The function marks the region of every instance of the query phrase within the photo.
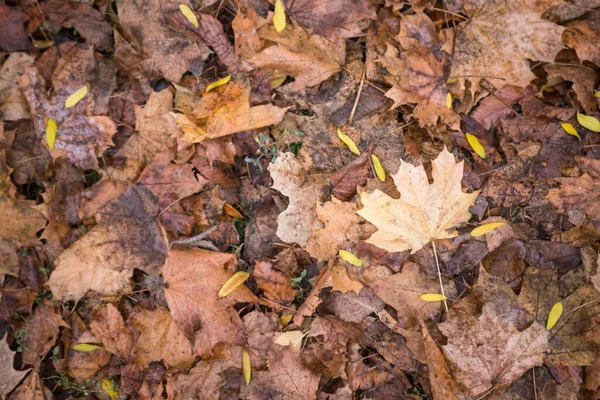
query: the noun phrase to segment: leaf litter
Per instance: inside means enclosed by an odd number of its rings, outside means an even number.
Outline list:
[[[215,399],[473,399],[597,398],[600,394],[600,185],[600,54],[597,4],[559,1],[320,1],[312,0],[172,2],[163,0],[74,2],[43,1],[37,4],[16,1],[0,7],[0,317],[6,333],[0,346],[3,363],[0,397],[14,399],[122,398]]]

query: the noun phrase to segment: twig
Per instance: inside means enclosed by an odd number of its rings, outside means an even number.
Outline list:
[[[351,125],[358,105],[359,101],[363,88],[364,83],[366,76],[366,68],[360,83],[356,98],[352,109],[350,114],[349,119],[348,125]]]
[[[436,264],[437,270],[442,296],[446,297],[444,291],[442,279],[439,262],[436,248],[434,239],[431,242],[433,248]],[[446,300],[445,298],[443,301],[446,312],[448,312],[449,311]]]

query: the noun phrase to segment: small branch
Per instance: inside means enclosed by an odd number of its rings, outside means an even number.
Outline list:
[[[436,264],[439,281],[441,290],[441,294],[445,297],[446,297],[444,291],[441,274],[439,262],[436,248],[434,239],[431,242],[433,248]],[[446,300],[444,299],[443,301],[446,312],[448,312],[449,311]]]

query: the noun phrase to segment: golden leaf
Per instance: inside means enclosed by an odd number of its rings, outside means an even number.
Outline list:
[[[70,108],[76,105],[87,95],[88,91],[88,86],[84,85],[68,97],[65,102],[65,108]]]
[[[208,93],[213,89],[226,84],[231,80],[231,76],[229,75],[228,75],[214,82],[207,86],[205,93]]]
[[[359,267],[363,265],[363,261],[352,253],[345,250],[339,250],[338,256],[339,255],[341,259],[351,264]]]
[[[245,350],[244,349],[242,356],[242,364],[243,374],[246,384],[249,385],[251,378],[251,368],[250,357],[249,353]]]
[[[599,122],[596,118],[589,116],[587,116],[578,112],[577,115],[577,119],[578,123],[589,130],[596,132],[600,132],[600,120]]]
[[[242,271],[238,271],[229,278],[221,288],[218,293],[218,297],[225,297],[231,293],[248,279],[250,275],[248,272]]]
[[[446,98],[446,104],[447,108],[452,109],[452,101],[453,103],[452,95],[449,93],[447,93]]]
[[[47,123],[46,132],[46,140],[48,145],[51,150],[54,149],[55,141],[56,140],[57,126],[56,122],[52,119],[49,119]]]
[[[466,137],[469,144],[476,154],[483,159],[486,159],[487,156],[484,148],[479,141],[477,137],[469,133],[466,133]]]
[[[358,148],[354,142],[350,137],[346,135],[338,128],[337,130],[337,134],[341,141],[348,147],[351,152],[355,154],[360,155],[360,152]]]
[[[550,312],[548,316],[546,327],[546,330],[551,330],[555,325],[559,319],[563,312],[563,307],[562,303],[558,302],[556,303],[555,303]]]
[[[384,169],[379,159],[376,155],[371,155],[372,160],[375,172],[377,176],[381,181],[385,181],[386,177],[386,174]]]
[[[481,236],[494,230],[506,224],[505,222],[494,222],[490,223],[484,224],[472,230],[470,234],[475,237],[480,236]]]
[[[285,9],[283,5],[282,0],[276,0],[275,5],[275,7],[273,19],[274,26],[276,31],[279,32],[283,31],[286,27],[286,18]]]
[[[102,349],[104,347],[95,344],[91,344],[84,343],[80,344],[76,344],[71,348],[74,350],[82,352],[90,352],[94,351],[98,349]]]
[[[581,142],[581,139],[577,131],[573,126],[572,124],[566,122],[561,124],[562,128],[569,134],[577,137],[580,142]]]
[[[199,24],[195,14],[194,13],[190,8],[190,7],[184,4],[180,4],[179,7],[180,10],[184,16],[195,28],[199,28]]]

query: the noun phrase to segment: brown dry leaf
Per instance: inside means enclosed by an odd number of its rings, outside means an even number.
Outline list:
[[[82,382],[93,377],[96,373],[110,361],[111,357],[111,353],[101,346],[91,351],[80,351],[73,347],[78,344],[94,344],[98,343],[97,339],[91,334],[79,316],[75,312],[72,316],[70,323],[71,330],[62,334],[62,341],[65,346],[65,373],[71,376],[78,382]]]
[[[553,62],[555,56],[563,47],[561,36],[564,28],[549,21],[541,19],[541,15],[547,10],[561,1],[559,0],[528,1],[505,0],[466,0],[461,3],[470,19],[459,24],[456,33],[455,47],[450,75],[462,81],[467,79],[472,81],[474,91],[478,90],[480,79],[485,78],[497,86],[512,85],[522,87],[527,86],[535,77],[530,68],[529,60],[548,62]]]
[[[30,50],[33,46],[24,25],[29,19],[28,15],[15,7],[11,7],[2,5],[0,8],[0,50],[9,52]]]
[[[316,207],[316,219],[322,224],[318,228],[312,231],[306,245],[306,249],[312,256],[321,260],[327,260],[336,255],[339,249],[345,245],[352,246],[367,235],[375,230],[367,224],[361,224],[362,219],[356,213],[358,208],[357,203],[343,202],[333,197],[332,201],[324,203],[318,203]]]
[[[193,143],[198,143],[208,139],[213,139],[232,134],[277,124],[281,122],[288,108],[280,108],[270,104],[250,107],[250,89],[239,86],[234,82],[229,82],[221,91],[211,92],[206,95],[207,99],[203,98],[194,111],[195,118],[182,114],[174,114],[177,123],[184,132],[184,140]],[[231,94],[235,89],[240,89],[238,98],[219,99],[213,96],[223,93]]]
[[[160,211],[152,194],[142,187],[131,187],[123,195],[107,204],[96,216],[98,224],[60,255],[55,261],[56,268],[53,272],[48,283],[56,299],[65,300],[77,300],[91,290],[104,294],[115,294],[129,289],[134,267],[154,276],[159,274],[167,253],[167,245],[161,228],[155,219]]]
[[[492,388],[500,390],[507,387],[515,380],[532,367],[542,365],[544,360],[544,353],[547,348],[549,335],[544,326],[536,322],[528,328],[519,332],[513,324],[499,315],[495,306],[490,303],[484,303],[481,317],[477,318],[465,312],[451,309],[447,320],[438,325],[443,334],[448,337],[448,344],[442,347],[442,351],[449,365],[460,391],[467,396],[476,396]]]
[[[510,115],[515,111],[510,107],[528,95],[533,95],[534,89],[530,86],[523,88],[512,86],[507,86],[499,90],[495,91],[491,96],[485,97],[471,113],[470,117],[480,123],[484,128],[489,130],[498,123],[501,119]]]
[[[579,59],[582,61],[587,60],[593,62],[597,65],[600,65],[600,54],[597,43],[600,43],[600,24],[598,11],[589,10],[584,17],[570,22],[566,24],[566,28],[563,34],[563,40],[566,46],[575,50]]]
[[[351,291],[345,293],[341,293],[334,291],[324,296],[324,303],[327,309],[342,320],[359,324],[365,320],[369,315],[379,313],[385,306],[384,302],[375,294],[366,288],[363,288],[357,292]],[[331,290],[335,290],[334,286]]]
[[[217,394],[222,386],[226,384],[225,378],[220,375],[223,371],[223,363],[217,361],[212,359],[207,361],[201,361],[193,367],[187,375],[181,374],[175,377],[168,377],[166,390],[168,394],[168,399],[173,400],[202,399],[217,398]]]
[[[234,33],[235,43],[235,51],[238,56],[245,60],[248,60],[258,53],[263,48],[263,41],[258,34],[258,29],[267,24],[267,20],[258,15],[256,11],[251,7],[245,8],[242,6],[238,8],[238,12],[232,23],[232,28]]]
[[[234,307],[237,302],[258,302],[256,296],[244,285],[239,286],[236,290],[226,297],[218,298],[217,293],[234,272],[237,264],[235,256],[231,254],[213,252],[201,249],[187,249],[185,250],[171,250],[163,269],[163,275],[165,282],[165,296],[175,322],[180,328],[183,334],[194,342],[194,353],[200,355],[208,354],[217,343],[244,344],[245,334],[242,321]]]
[[[18,87],[17,81],[18,77],[24,73],[26,68],[32,65],[34,57],[25,53],[12,53],[4,62],[0,68],[0,76],[2,76],[2,80],[0,80],[0,110],[4,121],[15,121],[21,119],[28,119],[31,117],[27,101]]]
[[[50,399],[53,397],[52,393],[49,389],[45,387],[41,378],[39,374],[34,371],[26,378],[23,382],[11,395],[9,399],[12,400],[45,400]]]
[[[456,163],[453,155],[445,148],[432,163],[433,182],[430,186],[423,166],[415,167],[406,162],[402,162],[399,171],[392,177],[401,195],[401,199],[394,199],[378,190],[371,193],[362,193],[361,198],[364,208],[356,212],[375,226],[379,229],[366,241],[388,251],[395,252],[411,249],[411,253],[415,253],[432,240],[455,237],[458,233],[450,231],[459,224],[468,221],[471,216],[469,208],[478,196],[478,191],[467,194],[462,191],[461,184],[463,173],[463,162]]]
[[[24,349],[23,354],[23,363],[32,366],[38,367],[43,358],[54,345],[59,334],[60,327],[70,327],[63,320],[58,309],[49,303],[45,303],[43,308],[39,307],[35,309],[32,316],[26,320],[21,329],[26,332],[25,336],[21,342]]]
[[[375,293],[385,302],[396,309],[400,325],[404,328],[408,328],[418,326],[420,320],[429,321],[435,320],[441,316],[442,310],[442,302],[426,302],[421,299],[421,295],[428,293],[437,293],[439,290],[439,282],[433,278],[426,275],[422,270],[421,266],[415,263],[409,262],[404,265],[402,272],[393,275],[383,280],[374,281],[367,285]],[[446,297],[452,297],[455,293],[454,285],[448,285],[445,288]]]
[[[600,181],[597,177],[593,177],[586,173],[576,178],[556,178],[561,184],[561,188],[551,189],[546,198],[561,212],[579,210],[585,212],[590,219],[596,221],[600,220],[600,203],[597,198],[600,196]]]
[[[341,292],[345,294],[350,291],[354,291],[356,295],[360,293],[363,286],[361,282],[354,280],[349,277],[347,273],[346,264],[342,262],[336,258],[329,261],[332,263],[336,263],[331,267],[332,277],[332,290]]]
[[[11,177],[15,185],[27,184],[33,182],[45,180],[46,169],[47,169],[52,160],[51,156],[47,148],[46,144],[39,139],[35,132],[33,121],[31,119],[19,120],[15,129],[10,131],[5,132],[6,137],[14,135],[11,145],[6,144],[6,161],[9,167],[13,169]],[[26,101],[24,99],[28,114],[30,112]],[[22,94],[19,89],[19,93]]]
[[[301,326],[305,318],[313,314],[317,307],[321,304],[323,300],[320,296],[322,290],[332,286],[332,271],[328,268],[323,268],[319,274],[311,291],[306,298],[304,302],[298,309],[292,320],[296,325]]]
[[[253,371],[251,384],[242,388],[241,399],[251,400],[276,399],[289,399],[316,400],[319,381],[319,375],[313,372],[304,365],[300,356],[296,351],[287,347],[283,348],[279,346],[275,345],[269,355],[269,369],[265,371]]]
[[[272,25],[263,26],[258,32],[260,38],[276,44],[264,49],[248,61],[261,69],[272,70],[274,77],[290,75],[296,80],[290,85],[290,89],[295,91],[314,86],[326,80],[334,74],[340,71],[345,59],[345,43],[342,39],[332,42],[318,35],[311,35],[296,24],[291,24],[289,28],[279,33],[275,31]]]
[[[341,169],[329,175],[330,182],[333,186],[333,195],[338,199],[342,201],[350,201],[356,194],[357,190],[357,186],[365,186],[367,182],[367,177],[369,176],[372,169],[370,162],[371,155],[371,151],[365,151],[357,158]]]
[[[257,283],[259,289],[262,289],[266,298],[278,304],[285,305],[291,303],[299,292],[299,291],[291,287],[291,278],[284,276],[281,272],[274,270],[272,264],[267,261],[256,261],[253,276]]]
[[[316,213],[317,203],[323,195],[326,182],[326,175],[308,175],[308,172],[292,153],[283,153],[278,156],[275,162],[269,165],[268,169],[273,180],[272,188],[280,192],[289,198],[290,202],[288,208],[278,216],[277,236],[282,240],[289,243],[297,243],[301,246],[306,246],[312,231]]]
[[[112,135],[116,133],[116,126],[110,118],[103,116],[88,116],[82,114],[87,101],[92,102],[89,95],[71,111],[64,108],[64,102],[69,95],[83,85],[74,79],[65,83],[65,86],[55,87],[57,95],[51,98],[47,98],[44,79],[36,68],[30,66],[19,79],[19,86],[23,92],[29,104],[36,132],[41,141],[46,142],[45,135],[46,127],[49,119],[53,119],[58,126],[54,148],[49,151],[54,159],[65,156],[74,164],[83,169],[98,169],[98,163],[97,159],[112,143]]]
[[[133,362],[134,358],[131,352],[134,344],[134,339],[133,332],[130,326],[125,324],[121,315],[117,308],[111,304],[106,304],[94,313],[90,326],[90,330],[96,339],[100,341],[107,350],[121,359],[124,363]]]
[[[210,55],[211,51],[203,44],[191,41],[181,34],[177,33],[173,30],[164,14],[165,11],[178,10],[178,2],[169,1],[165,4],[160,0],[151,0],[142,2],[121,2],[117,4],[117,8],[119,23],[119,31],[143,57],[142,68],[148,71],[150,76],[162,76],[172,82],[178,82],[183,74],[189,70],[198,75],[202,73],[205,59]]]
[[[12,391],[14,387],[18,384],[29,371],[29,369],[24,371],[18,371],[13,368],[14,358],[14,353],[9,347],[6,341],[6,334],[0,341],[0,376],[2,376],[2,380],[0,380],[0,395],[3,398]]]
[[[429,375],[434,399],[458,400],[456,393],[456,384],[441,350],[431,336],[428,329],[425,324],[421,324],[423,332],[424,346],[427,357],[427,363],[429,370]]]
[[[597,80],[596,72],[591,68],[578,64],[555,63],[544,66],[544,68],[549,75],[548,80],[547,87],[552,87],[566,81],[572,82],[572,87],[577,95],[577,99],[581,104],[587,114],[592,114],[598,110],[598,104],[597,100],[590,89],[594,87]]]
[[[194,360],[192,346],[189,341],[178,327],[168,310],[158,307],[155,311],[143,310],[130,318],[131,323],[140,331],[140,336],[133,349],[133,353],[136,354],[136,360],[134,365],[134,369],[141,371],[154,361],[158,362],[163,361],[168,368],[181,369],[189,368]]]

